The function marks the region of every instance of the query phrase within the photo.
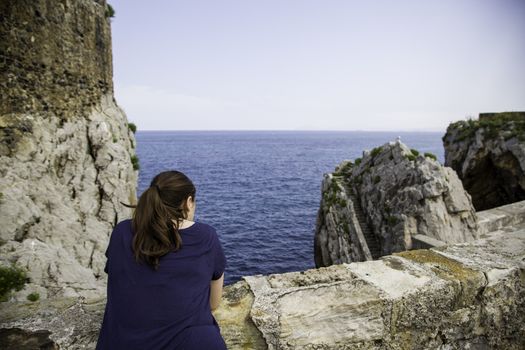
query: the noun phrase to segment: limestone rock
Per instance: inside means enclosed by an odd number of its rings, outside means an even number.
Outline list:
[[[406,251],[372,261],[334,265],[317,269],[279,274],[248,276],[236,283],[225,287],[222,302],[214,314],[229,349],[492,349],[523,349],[525,345],[525,262],[525,227],[521,226],[487,233],[483,239],[435,249]],[[0,348],[22,348],[20,344],[28,343],[63,349],[93,349],[100,329],[105,304],[103,298],[61,298],[31,303],[25,302],[0,304]]]
[[[106,2],[76,0],[58,4],[47,0],[10,0],[1,2],[0,50],[4,64],[0,74],[0,264],[5,265],[13,263],[28,270],[29,283],[12,298],[23,301],[29,293],[38,292],[41,298],[61,296],[76,296],[95,297],[105,293],[106,277],[103,271],[106,258],[104,254],[113,225],[131,215],[131,211],[119,202],[132,203],[136,200],[137,171],[133,169],[130,156],[135,153],[135,137],[128,127],[126,117],[114,100],[112,88],[111,43],[109,20],[105,15]]]
[[[399,141],[392,141],[370,151],[363,152],[363,158],[353,162],[349,161],[341,163],[334,173],[324,175],[322,187],[322,199],[318,213],[314,246],[316,266],[325,266],[347,262],[368,260],[392,253],[407,250],[413,248],[413,236],[421,235],[446,243],[466,242],[477,238],[478,226],[474,208],[468,193],[464,191],[462,184],[453,170],[443,166],[429,155],[425,156],[413,151]]]
[[[0,201],[0,237],[2,241],[0,248],[1,261],[15,263],[29,270],[30,283],[16,297],[22,299],[31,292],[38,291],[43,298],[56,295],[79,295],[90,296],[105,292],[104,254],[113,225],[132,214],[119,201],[127,203],[135,199],[137,175],[132,166],[130,159],[132,136],[128,130],[125,116],[112,100],[111,96],[106,96],[86,119],[71,120],[60,127],[58,119],[50,116],[45,120],[27,115],[24,120],[30,121],[34,131],[21,139],[25,147],[11,150],[12,156],[0,156],[0,190],[2,194]],[[108,129],[107,133],[117,135],[125,142],[113,142],[112,137],[100,137],[102,128]]]
[[[443,139],[445,150],[445,165],[452,167],[458,174],[465,188],[471,196],[473,204],[478,211],[500,206],[525,199],[525,112],[508,112],[502,113],[481,114],[478,120],[459,121],[449,125]]]

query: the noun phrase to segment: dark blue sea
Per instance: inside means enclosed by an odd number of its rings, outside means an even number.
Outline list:
[[[403,143],[422,152],[433,152],[440,162],[444,164],[444,151],[441,138],[444,132],[372,132],[352,131],[344,132],[308,131],[136,131],[137,151],[140,162],[138,195],[142,193],[156,174],[162,171],[174,169],[181,171],[191,178],[197,189],[197,201],[196,220],[210,224],[216,228],[223,246],[227,260],[225,284],[236,282],[244,275],[265,274],[302,270],[314,267],[313,242],[316,217],[321,197],[320,187],[324,172],[332,172],[337,164],[346,159],[361,157],[363,149],[371,149],[400,136]]]

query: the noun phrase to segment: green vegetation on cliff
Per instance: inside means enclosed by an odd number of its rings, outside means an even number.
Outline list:
[[[27,280],[27,272],[23,269],[14,265],[8,267],[0,266],[0,302],[7,301],[12,290],[19,291],[23,288]]]
[[[424,156],[430,158],[434,160],[437,160],[436,154],[435,156],[434,154],[427,152],[426,153],[425,151]]]
[[[106,9],[105,16],[111,18],[113,18],[115,15],[115,11],[113,7],[108,3]]]
[[[405,159],[406,158],[410,161],[414,161],[419,154],[419,153],[420,152],[415,149],[409,149],[411,150],[411,154],[405,155]]]
[[[372,149],[371,153],[370,153],[372,158],[373,158],[379,154],[382,150],[382,147],[380,146],[378,147],[374,147],[376,148]]]
[[[471,118],[452,123],[448,126],[446,134],[443,136],[442,140],[447,143],[446,138],[453,130],[458,130],[458,134],[455,141],[461,141],[473,137],[479,129],[484,129],[484,136],[488,139],[493,139],[502,134],[506,140],[516,137],[521,141],[525,141],[525,112],[501,112],[503,113],[486,114],[485,118],[482,114],[480,119],[473,119]],[[501,132],[506,131],[506,133]]]
[[[405,157],[407,159],[410,161],[415,161],[417,157],[420,153],[418,150],[414,149],[410,149],[411,153],[410,154],[406,154]],[[430,158],[434,160],[437,160],[437,158],[435,154],[429,152],[425,152],[424,155],[425,157]]]
[[[338,197],[338,194],[341,190],[335,179],[333,179],[328,190],[327,191],[323,193],[323,198],[324,202],[327,207],[335,205],[339,205],[341,207],[346,207],[347,203],[347,201],[343,198]]]
[[[40,298],[40,297],[39,293],[33,292],[34,293],[30,293],[27,297],[27,300],[34,302],[39,300]]]
[[[131,160],[133,167],[134,170],[139,170],[140,168],[138,156],[134,155],[131,155]]]
[[[136,133],[137,129],[136,125],[133,123],[131,122],[127,124],[129,129],[130,130],[134,133]]]

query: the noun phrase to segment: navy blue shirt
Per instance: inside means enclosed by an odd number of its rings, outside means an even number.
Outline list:
[[[210,310],[210,282],[220,278],[226,266],[226,259],[215,229],[207,224],[195,222],[192,226],[179,230],[182,240],[182,246],[178,251],[169,253],[160,258],[160,264],[157,271],[145,263],[137,263],[133,254],[132,245],[133,234],[131,220],[127,219],[117,224],[113,230],[106,253],[108,259],[104,270],[108,273],[107,298],[105,311],[96,349],[128,349],[226,349],[219,327]]]

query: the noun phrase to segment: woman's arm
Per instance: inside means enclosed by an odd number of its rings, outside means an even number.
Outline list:
[[[220,304],[222,297],[223,286],[224,276],[224,272],[219,279],[215,280],[211,280],[210,289],[210,304],[211,310],[215,310]]]

